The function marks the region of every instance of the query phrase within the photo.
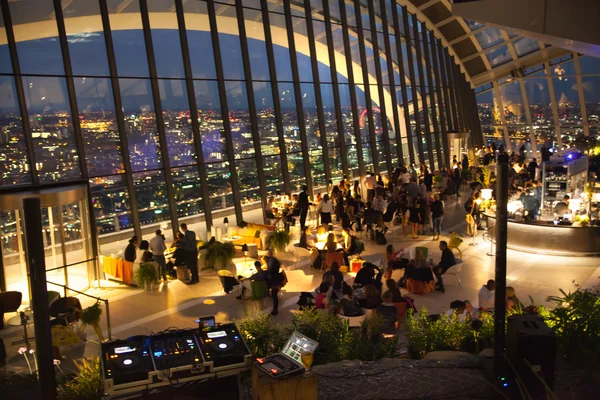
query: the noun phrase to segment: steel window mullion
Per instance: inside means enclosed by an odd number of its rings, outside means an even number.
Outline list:
[[[580,64],[580,58],[579,53],[574,53],[574,64],[579,102],[580,102],[580,111],[583,129],[585,138],[590,136],[589,121],[587,116],[587,112],[585,100],[585,94],[584,94],[582,78]]]
[[[207,8],[210,26],[215,62],[215,67],[221,107],[221,113],[223,120],[223,125],[225,133],[225,138],[227,161],[230,173],[230,181],[236,219],[238,223],[243,221],[243,214],[241,206],[241,201],[237,171],[235,165],[235,155],[233,147],[231,132],[231,125],[229,119],[229,111],[227,101],[226,90],[224,78],[223,65],[220,47],[220,43],[215,10],[214,0],[207,0]]]
[[[269,68],[269,75],[271,83],[271,94],[272,94],[278,140],[280,151],[279,155],[281,160],[282,174],[285,194],[291,192],[291,184],[289,174],[287,156],[287,149],[284,136],[284,131],[281,106],[280,104],[275,59],[272,40],[270,24],[270,20],[267,0],[261,0],[261,10],[263,22],[263,27],[265,38],[265,43]]]
[[[421,127],[419,119],[418,106],[418,92],[416,82],[413,58],[411,38],[411,33],[409,27],[407,7],[403,7],[403,20],[406,31],[407,59],[409,70],[409,77],[412,89],[412,100],[415,123],[417,146],[420,162],[424,162],[424,157],[423,146],[421,138]],[[412,129],[409,136],[412,137]]]
[[[360,128],[358,122],[359,118],[356,94],[356,86],[354,78],[353,65],[349,40],[349,32],[347,16],[345,6],[345,0],[332,0],[333,1],[338,1],[342,25],[344,49],[348,74],[348,82],[352,116],[353,120],[353,125],[359,169],[359,177],[366,177],[366,169],[362,149],[362,145]]]
[[[400,130],[400,126],[396,93],[396,87],[394,73],[393,61],[391,48],[391,44],[389,38],[390,35],[386,12],[386,0],[380,0],[380,10],[383,28],[384,44],[387,63],[387,69],[391,99],[394,124],[397,147],[396,147],[399,165],[403,165],[404,161]],[[395,7],[394,3],[391,7]]]
[[[379,159],[376,144],[376,135],[374,125],[374,120],[372,104],[370,93],[370,87],[368,65],[366,57],[365,44],[365,40],[363,30],[360,4],[360,0],[354,0],[355,20],[356,18],[358,43],[361,62],[363,78],[365,90],[364,89],[365,99],[365,106],[367,110],[368,122],[370,137],[372,158],[373,160],[373,170],[375,174],[379,174]]]
[[[446,103],[443,94],[443,86],[445,85],[445,81],[440,72],[439,56],[438,53],[441,46],[441,42],[436,42],[434,33],[431,30],[430,34],[432,45],[433,68],[437,84],[437,91],[441,133],[441,147],[442,145],[444,156],[442,165],[442,159],[438,160],[441,166],[450,166],[449,149],[447,140],[446,109]]]
[[[323,0],[322,4],[325,23],[325,28],[329,59],[332,82],[332,88],[336,117],[336,122],[338,133],[338,142],[340,153],[343,175],[349,175],[347,157],[344,127],[343,123],[340,99],[339,90],[339,84],[337,74],[337,70],[332,32],[331,18],[329,8],[329,0]]]
[[[448,72],[448,65],[446,64],[446,60],[444,52],[445,50],[440,41],[438,48],[438,55],[440,63],[440,68],[439,72],[443,83],[442,93],[444,98],[446,114],[447,127],[447,131],[451,131],[454,130],[454,124],[453,119],[454,117],[452,113],[450,95]]]
[[[413,29],[415,40],[415,48],[417,60],[417,67],[419,70],[419,77],[420,75],[419,86],[422,92],[420,93],[422,109],[425,140],[428,150],[428,157],[431,170],[435,168],[433,153],[433,147],[431,141],[431,131],[429,123],[427,92],[425,84],[426,76],[426,69],[422,62],[423,56],[422,58],[421,46],[418,29],[418,19],[416,15],[412,15],[413,21]],[[418,114],[415,114],[415,118],[418,119]],[[420,134],[418,138],[421,138]],[[418,141],[422,142],[421,139]],[[423,160],[421,160],[422,164]]]
[[[253,142],[255,153],[255,160],[259,185],[259,191],[262,204],[261,210],[263,215],[263,220],[266,221],[265,208],[268,200],[267,195],[265,174],[264,171],[260,139],[257,114],[253,87],[247,38],[242,4],[242,0],[236,0],[235,5],[237,18],[242,59],[243,63],[246,88],[251,125]]]
[[[159,136],[160,150],[163,168],[170,218],[174,236],[179,229],[178,224],[177,206],[175,199],[175,195],[171,170],[162,106],[159,89],[153,42],[148,9],[147,0],[139,0],[145,45],[148,63],[153,100],[155,113],[156,123]]]
[[[137,195],[135,190],[127,134],[119,81],[116,64],[114,46],[112,38],[108,8],[106,2],[102,0],[98,0],[101,16],[109,69],[110,77],[115,109],[115,113],[119,134],[121,152],[125,174],[126,183],[129,196],[129,203],[135,234],[138,238],[142,238],[141,225],[138,209]]]
[[[432,52],[429,51],[429,45],[427,38],[429,35],[427,30],[422,31],[423,39],[423,50],[425,58],[428,82],[429,84],[429,93],[431,104],[431,123],[433,126],[433,131],[438,163],[438,169],[442,162],[439,137],[440,133],[438,126],[438,113],[439,101],[437,105],[436,104],[435,94],[436,90],[434,86],[432,58],[431,57]],[[440,81],[436,78],[435,82],[438,86]],[[433,38],[432,41],[431,46],[433,46]]]
[[[453,70],[455,78],[455,91],[457,98],[457,109],[459,117],[459,122],[461,127],[463,131],[468,131],[469,129],[465,111],[464,104],[465,99],[463,99],[462,86],[462,81],[463,81],[459,67],[453,63]]]
[[[66,34],[66,30],[63,16],[61,0],[53,0],[54,9],[63,64],[69,104],[71,111],[71,118],[78,156],[80,172],[82,177],[88,179],[88,174],[86,160],[85,151],[79,119],[78,109],[70,56]]]
[[[31,180],[33,186],[39,186],[39,177],[37,173],[34,145],[29,120],[29,116],[26,102],[26,98],[24,89],[14,34],[12,22],[8,2],[3,0],[0,3],[2,10],[3,17],[14,78],[15,87],[21,120],[23,135],[27,154],[27,163]]]
[[[413,164],[415,161],[414,149],[412,139],[412,135],[410,121],[410,111],[408,105],[408,96],[406,86],[406,72],[404,69],[404,61],[402,51],[402,40],[398,12],[398,6],[395,2],[392,5],[392,14],[394,25],[394,29],[397,34],[396,37],[396,44],[398,59],[398,63],[400,79],[400,85],[403,102],[402,106],[404,115],[407,138],[407,142],[409,151],[409,163]],[[403,12],[407,12],[406,11],[403,7]],[[408,78],[412,80],[412,76]]]
[[[304,109],[302,101],[302,95],[298,68],[292,17],[290,3],[284,0],[284,15],[286,23],[286,31],[288,39],[288,43],[294,88],[299,130],[300,130],[301,144],[303,156],[303,164],[306,182],[310,196],[313,196],[313,181],[311,173],[310,162],[306,130],[306,122],[304,116]]]
[[[559,114],[554,91],[554,87],[550,70],[549,63],[545,61],[544,65],[546,77],[552,110],[553,116],[555,135],[557,144],[559,147],[562,146],[562,140],[560,128]]]
[[[454,88],[455,84],[454,76],[453,71],[453,64],[451,59],[446,49],[444,52],[445,67],[448,80],[448,85],[447,90],[451,99],[450,104],[451,111],[452,117],[452,131],[460,131],[460,125],[458,115],[457,107],[456,103],[457,101]]]
[[[376,76],[378,83],[378,87],[380,114],[382,122],[382,128],[386,161],[387,165],[387,171],[391,176],[392,162],[389,148],[390,146],[389,134],[386,108],[385,106],[383,81],[381,67],[379,47],[375,20],[376,16],[373,1],[368,1],[368,10],[370,18],[372,47],[373,47],[373,54],[375,65]],[[377,140],[376,142],[376,149],[377,147]]]
[[[331,179],[330,161],[327,143],[327,137],[321,90],[317,55],[315,43],[314,30],[312,23],[312,9],[310,4],[310,0],[304,0],[304,8],[306,19],[307,34],[311,59],[311,64],[317,111],[318,120],[322,150],[322,156],[324,165],[325,179],[326,185]]]
[[[182,51],[182,56],[188,100],[190,108],[190,115],[196,155],[196,165],[198,170],[202,194],[202,200],[204,211],[206,228],[207,232],[211,232],[212,223],[212,219],[210,195],[207,184],[208,179],[206,172],[203,149],[203,145],[201,139],[197,105],[190,57],[183,5],[183,0],[175,0],[175,4],[177,16],[179,33]]]

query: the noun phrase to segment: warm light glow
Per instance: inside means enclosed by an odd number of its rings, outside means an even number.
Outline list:
[[[524,206],[522,202],[517,200],[515,201],[508,202],[507,206],[507,210],[511,213],[514,213],[520,209],[522,209]]]
[[[581,204],[581,200],[579,199],[573,199],[569,201],[569,209],[575,213],[580,210]]]
[[[491,200],[492,198],[492,194],[493,190],[491,189],[482,189],[481,192],[481,196],[483,200]]]

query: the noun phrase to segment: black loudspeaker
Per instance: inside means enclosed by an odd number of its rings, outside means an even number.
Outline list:
[[[522,381],[533,398],[543,397],[547,393],[544,384],[553,389],[555,377],[556,347],[556,337],[554,333],[544,322],[541,317],[534,315],[515,315],[508,318],[506,349],[506,356],[511,365],[508,369],[511,376]]]
[[[543,162],[547,162],[551,159],[550,158],[551,153],[550,153],[548,148],[544,147],[542,147],[541,152],[542,156],[542,160]]]

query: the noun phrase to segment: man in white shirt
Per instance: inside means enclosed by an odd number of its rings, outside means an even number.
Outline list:
[[[162,275],[164,282],[167,283],[168,281],[166,275],[166,262],[165,258],[164,253],[167,248],[162,234],[160,229],[155,231],[156,235],[150,240],[149,247],[150,250],[153,254],[153,259],[157,262],[159,269],[159,275]]]
[[[378,194],[377,198],[374,199],[372,203],[372,208],[383,213],[385,212],[386,208],[386,202],[383,198],[383,194]]]
[[[364,184],[367,190],[367,200],[368,202],[372,202],[375,196],[375,188],[377,184],[376,179],[374,173],[370,173],[365,179]]]
[[[402,183],[404,185],[408,185],[410,182],[411,178],[411,174],[410,174],[407,169],[406,172],[401,175]]]
[[[479,303],[479,307],[484,310],[493,310],[494,308],[495,284],[495,280],[488,280],[487,284],[482,286],[479,292],[478,297]]]

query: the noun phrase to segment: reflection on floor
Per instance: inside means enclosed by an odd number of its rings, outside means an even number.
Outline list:
[[[189,286],[177,280],[149,292],[113,283],[102,282],[102,289],[91,289],[86,293],[109,299],[112,333],[113,338],[122,338],[164,330],[169,327],[192,327],[199,316],[214,315],[219,322],[237,320],[259,313],[270,312],[272,303],[270,298],[259,301],[246,300],[241,301],[230,295],[223,295],[219,278],[214,272],[202,271],[200,275],[200,284]],[[577,284],[583,284],[598,274],[600,259],[589,257],[553,257],[508,250],[507,284],[515,288],[520,299],[527,304],[529,295],[538,303],[544,303],[547,296],[558,294],[558,290],[574,290]],[[448,309],[450,302],[457,299],[468,299],[477,304],[477,294],[482,284],[494,277],[494,257],[486,254],[490,249],[490,243],[484,240],[482,232],[474,240],[465,236],[463,201],[449,200],[447,204],[442,240],[446,239],[451,230],[464,236],[465,241],[461,247],[464,262],[461,274],[462,289],[451,275],[446,280],[446,293],[434,292],[423,296],[413,295],[418,309],[424,306],[432,313],[439,313]],[[322,273],[307,267],[287,271],[289,282],[281,294],[279,315],[274,319],[278,322],[289,322],[298,308],[296,304],[300,291],[313,291],[321,281]],[[396,249],[424,246],[428,248],[435,261],[439,261],[440,253],[438,243],[431,240],[431,236],[421,236],[415,240],[402,237],[401,228],[396,226],[396,240],[388,233],[388,243],[393,243]],[[26,367],[23,358],[17,354],[18,346],[9,345],[22,335],[22,328],[8,328],[3,334],[12,367]],[[93,330],[88,327],[85,331],[89,340],[85,344],[69,351],[67,357],[98,356],[99,348]],[[362,258],[374,262],[381,260],[385,247],[365,240],[367,246]],[[286,270],[295,262],[292,254],[284,253],[279,256]],[[83,306],[93,303],[92,299],[80,296]],[[297,226],[292,232],[297,241],[298,233]],[[106,323],[103,315],[102,328],[106,331]],[[33,326],[29,330],[33,336]]]

